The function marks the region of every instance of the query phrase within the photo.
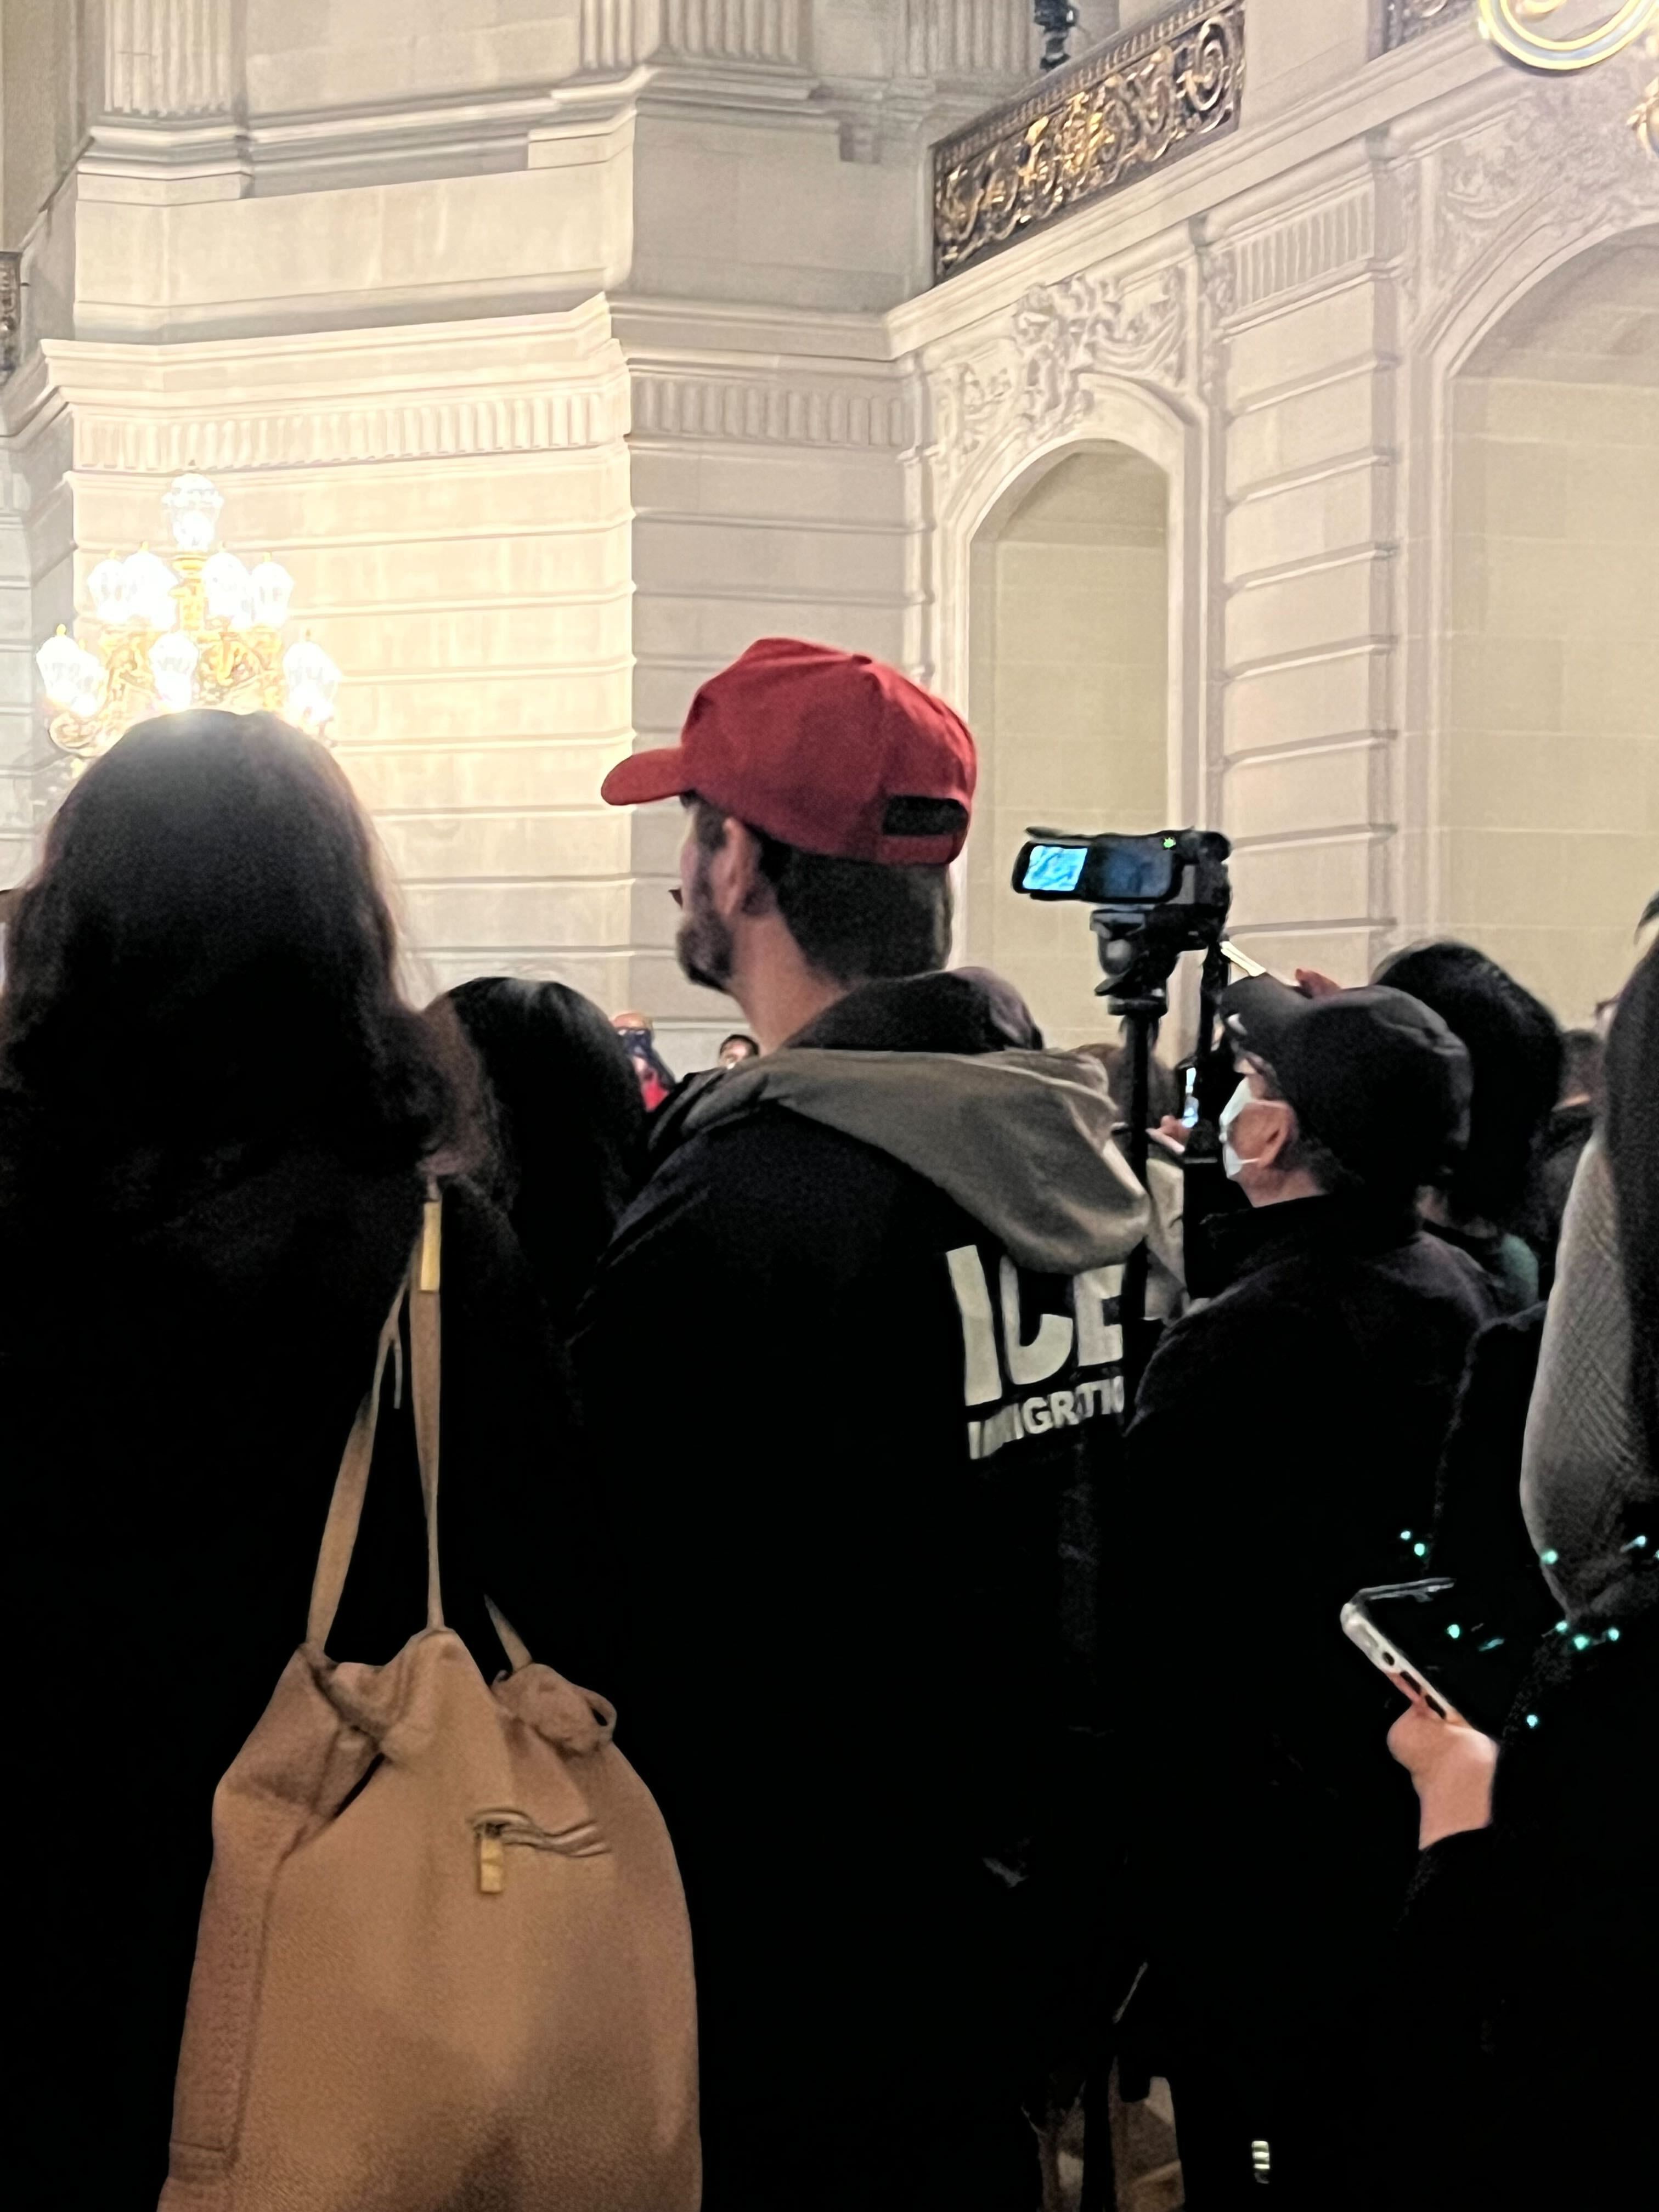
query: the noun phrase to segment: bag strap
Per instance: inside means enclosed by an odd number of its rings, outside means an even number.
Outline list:
[[[356,1417],[332,1493],[313,1581],[307,1630],[307,1644],[320,1651],[332,1630],[357,1539],[372,1463],[387,1358],[395,1361],[397,1402],[402,1403],[401,1322],[405,1301],[409,1302],[413,1408],[427,1536],[428,1629],[443,1626],[437,1546],[441,1356],[441,1196],[429,1178],[420,1237],[408,1273],[400,1282],[379,1339],[372,1384]]]
[[[438,1548],[438,1512],[441,1415],[441,1195],[435,1182],[429,1179],[420,1243],[411,1274],[410,1308],[413,1410],[427,1530],[427,1626],[429,1631],[444,1626]]]

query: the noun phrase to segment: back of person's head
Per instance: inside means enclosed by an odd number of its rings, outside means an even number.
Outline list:
[[[567,1327],[592,1280],[597,1261],[644,1176],[646,1113],[633,1063],[614,1024],[583,994],[556,982],[479,977],[451,990],[447,999],[482,1065],[491,1146],[490,1193],[509,1216],[556,1329]]]
[[[1632,1393],[1644,1431],[1651,1469],[1659,1472],[1659,941],[1655,941],[1640,961],[1620,999],[1607,1043],[1603,1072],[1602,1135],[1613,1178],[1621,1262],[1631,1317]]]
[[[915,975],[943,969],[951,953],[953,899],[948,867],[927,865],[886,865],[822,854],[787,843],[748,823],[759,848],[759,872],[779,914],[805,961],[819,973],[843,984]],[[727,811],[697,796],[692,800],[694,832],[699,848],[712,855],[725,842]]]
[[[323,746],[273,716],[200,710],[157,718],[133,727],[74,785],[49,828],[42,865],[18,896],[7,930],[5,986],[0,996],[0,1091],[7,1100],[8,1152],[52,1149],[73,1170],[137,1202],[214,1163],[311,1148],[374,1170],[413,1165],[438,1153],[455,1135],[457,1102],[439,1044],[397,988],[395,925],[379,881],[373,835],[341,770]]]
[[[1559,1028],[1550,1011],[1489,957],[1467,944],[1443,939],[1407,948],[1382,963],[1373,981],[1408,994],[1438,1013],[1469,1053],[1474,1079],[1468,1139],[1443,1193],[1454,1221],[1512,1228],[1527,1206],[1543,1130],[1560,1096],[1562,1051]]]
[[[678,946],[682,964],[695,981],[726,988],[743,963],[738,933],[775,945],[775,919],[809,970],[840,987],[936,971],[949,957],[951,913],[949,866],[966,840],[977,770],[973,738],[951,708],[896,669],[866,654],[787,638],[762,639],[698,689],[676,745],[635,754],[610,770],[601,789],[609,804],[635,804],[678,795],[690,808],[695,860]],[[714,864],[731,840],[740,880],[723,894],[728,910],[716,911]]]
[[[1325,1194],[1409,1212],[1420,1188],[1444,1172],[1466,1127],[1472,1087],[1469,1054],[1443,1019],[1421,1002],[1392,987],[1370,986],[1310,997],[1270,976],[1233,982],[1220,1000],[1224,1027],[1243,1069],[1241,1082],[1221,1119],[1226,1169],[1256,1205],[1286,1194],[1286,1178],[1304,1179]]]

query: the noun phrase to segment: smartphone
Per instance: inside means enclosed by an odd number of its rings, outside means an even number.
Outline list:
[[[1244,953],[1230,940],[1223,940],[1219,949],[1229,964],[1246,977],[1258,978],[1270,975],[1270,971],[1249,956]]]
[[[1361,1589],[1342,1609],[1340,1620],[1345,1632],[1381,1671],[1402,1678],[1440,1717],[1462,1719],[1490,1735],[1500,1735],[1514,1695],[1516,1656],[1507,1638],[1490,1624],[1468,1618],[1468,1607],[1460,1604],[1455,1581],[1443,1577]]]

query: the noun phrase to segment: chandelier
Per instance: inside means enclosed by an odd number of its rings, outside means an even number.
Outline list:
[[[149,715],[197,707],[274,710],[313,736],[322,736],[332,717],[341,671],[308,635],[283,650],[281,636],[295,583],[289,573],[268,556],[251,570],[228,548],[213,549],[223,497],[208,477],[189,471],[175,478],[163,501],[174,542],[171,564],[144,545],[122,560],[112,555],[93,568],[86,586],[99,630],[91,650],[61,627],[36,655],[44,690],[55,712],[49,724],[52,740],[81,763],[103,753],[131,725]]]

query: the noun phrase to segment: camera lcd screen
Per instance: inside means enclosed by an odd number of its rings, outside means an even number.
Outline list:
[[[1021,887],[1026,890],[1068,894],[1077,890],[1088,854],[1088,848],[1037,843],[1031,847]]]

